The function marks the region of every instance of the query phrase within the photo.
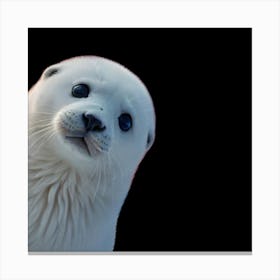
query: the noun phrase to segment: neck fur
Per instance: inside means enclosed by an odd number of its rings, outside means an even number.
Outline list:
[[[116,174],[108,172],[112,168],[101,168],[91,172],[84,173],[75,169],[64,162],[50,156],[49,158],[29,157],[29,251],[95,251],[112,250],[114,243],[116,223],[123,202],[128,191],[129,183],[121,174]]]

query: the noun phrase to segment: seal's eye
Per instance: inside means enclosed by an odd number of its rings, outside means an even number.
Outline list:
[[[118,119],[119,121],[119,126],[121,130],[126,132],[127,131],[132,127],[132,119],[130,115],[131,114],[124,113],[120,115]]]
[[[80,84],[73,86],[72,91],[72,95],[77,98],[84,98],[88,97],[90,91],[89,87],[85,84]]]

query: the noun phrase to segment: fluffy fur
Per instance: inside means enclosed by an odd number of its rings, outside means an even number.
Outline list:
[[[132,73],[121,65],[104,58],[89,56],[70,59],[47,68],[40,79],[29,93],[29,245],[29,251],[109,251],[113,250],[115,238],[116,226],[119,213],[130,187],[136,169],[153,142],[155,133],[155,116],[152,101],[146,88],[140,80]],[[85,111],[98,116],[106,126],[106,130],[96,133],[89,133],[84,137],[87,149],[81,141],[78,134],[84,130],[81,116]],[[91,90],[90,95],[86,98],[76,98],[71,95],[72,87],[76,84],[88,84]],[[118,118],[123,112],[131,114],[133,121],[133,127],[127,132],[121,131],[118,122]],[[78,137],[67,138],[69,133]]]

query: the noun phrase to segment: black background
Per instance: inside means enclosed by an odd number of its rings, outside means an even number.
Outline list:
[[[242,28],[154,29],[39,29],[31,28],[28,33],[28,75],[29,88],[36,82],[46,67],[67,58],[79,55],[95,55],[107,57],[126,66],[141,78],[147,86],[154,101],[157,118],[157,127],[156,142],[140,166],[119,218],[115,247],[115,251],[251,251],[251,97],[251,29]]]

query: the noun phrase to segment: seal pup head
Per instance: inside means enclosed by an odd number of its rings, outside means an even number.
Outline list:
[[[46,69],[39,80],[29,92],[29,153],[31,157],[53,157],[63,161],[74,169],[91,172],[101,161],[115,161],[124,171],[131,172],[135,171],[145,154],[153,144],[155,136],[155,116],[153,104],[147,89],[138,77],[120,64],[104,58],[92,56],[82,56],[66,60],[51,66]]]

